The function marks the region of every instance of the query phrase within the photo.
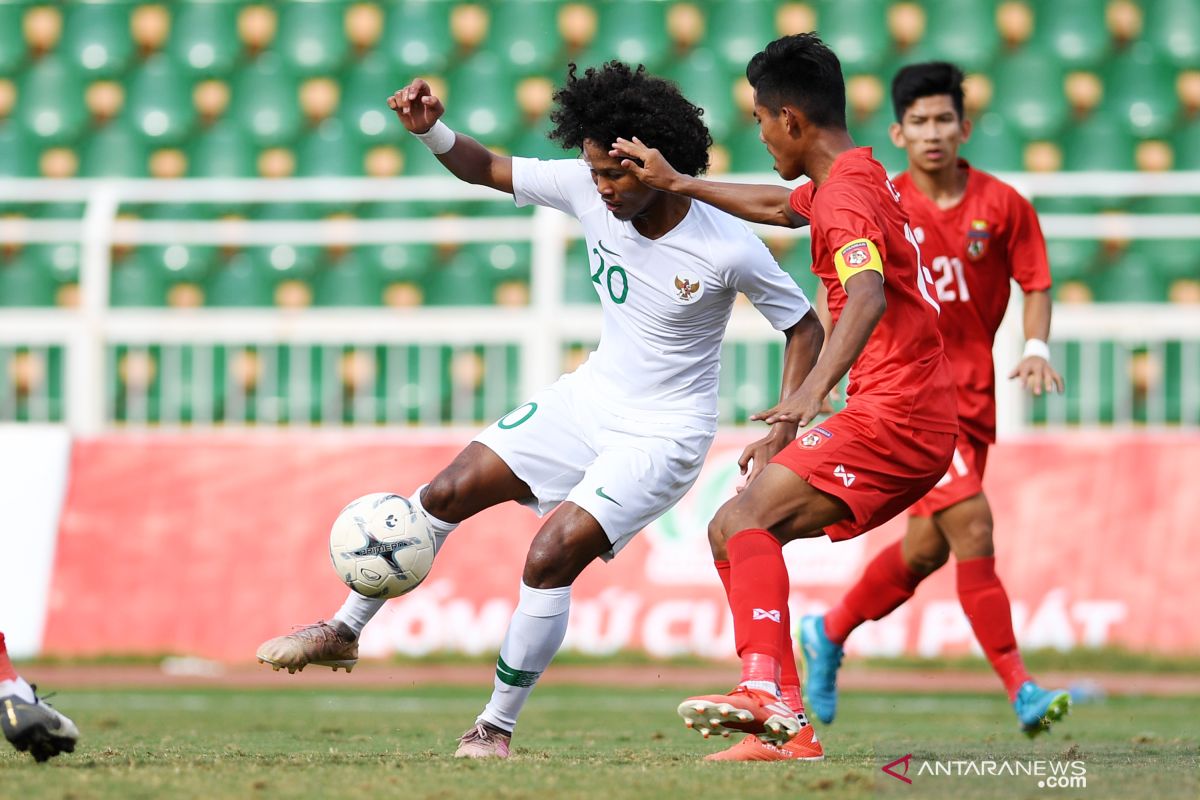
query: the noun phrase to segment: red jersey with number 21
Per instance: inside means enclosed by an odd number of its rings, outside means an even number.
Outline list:
[[[838,155],[826,180],[817,188],[811,182],[795,189],[791,196],[791,208],[811,221],[813,273],[821,279],[827,291],[829,308],[836,325],[848,298],[842,283],[861,271],[872,270],[882,274],[886,309],[850,372],[847,409],[868,413],[918,429],[950,433],[958,433],[954,378],[938,330],[938,306],[920,259],[919,248],[896,191],[881,164],[872,158],[871,148],[857,148]]]

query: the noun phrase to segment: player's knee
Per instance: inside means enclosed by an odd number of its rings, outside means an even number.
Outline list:
[[[726,549],[728,540],[735,534],[748,528],[765,527],[754,519],[751,511],[739,496],[729,500],[717,511],[709,525],[708,532],[710,547],[714,558],[721,561],[727,557]]]
[[[578,565],[568,542],[557,536],[549,537],[537,536],[527,556],[522,576],[523,583],[531,588],[544,589],[555,588],[572,585],[583,567]]]
[[[993,526],[990,518],[976,518],[968,522],[955,532],[952,542],[956,557],[963,559],[988,557],[994,554],[993,539]]]
[[[906,549],[905,560],[909,568],[919,575],[928,575],[939,569],[947,562],[950,552],[949,546],[944,539],[935,539],[931,538],[922,541],[910,550]]]
[[[465,501],[470,495],[470,480],[466,471],[452,465],[436,476],[425,488],[421,496],[421,504],[429,514],[438,519],[448,522],[458,522],[470,515],[464,509]]]

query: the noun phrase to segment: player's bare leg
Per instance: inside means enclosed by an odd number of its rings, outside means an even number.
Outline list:
[[[531,543],[523,573],[519,601],[502,644],[497,663],[492,696],[473,726],[462,735],[456,757],[507,757],[517,719],[535,684],[561,645],[566,632],[572,584],[587,565],[611,549],[612,543],[594,516],[573,503],[565,502],[546,522]]]
[[[459,522],[491,506],[510,500],[523,499],[531,494],[530,490],[492,450],[477,442],[472,442],[428,484],[417,490],[409,501],[424,515],[435,539],[435,554]],[[297,627],[290,633],[270,639],[259,647],[256,656],[259,662],[270,665],[274,670],[286,669],[290,673],[301,671],[310,664],[351,671],[358,660],[358,638],[366,625],[387,600],[365,597],[350,590],[343,606],[332,618]]]
[[[794,672],[794,657],[790,651],[790,636],[785,636],[788,578],[782,555],[783,542],[819,535],[825,527],[850,515],[845,503],[812,487],[788,468],[772,464],[743,492],[721,507],[709,528],[710,542],[715,557],[730,560],[730,603],[734,613],[738,653],[743,663],[742,681],[730,694],[691,697],[677,708],[686,725],[705,735],[738,731],[756,734],[771,742],[783,744],[800,734],[807,723],[782,700],[780,688],[785,664]]]

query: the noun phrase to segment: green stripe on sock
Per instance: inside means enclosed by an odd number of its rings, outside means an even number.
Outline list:
[[[515,669],[507,665],[502,658],[498,657],[497,661],[496,674],[500,681],[508,685],[516,687],[529,687],[534,685],[540,676],[541,671],[530,671]]]

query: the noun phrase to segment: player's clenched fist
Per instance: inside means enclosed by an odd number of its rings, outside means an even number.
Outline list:
[[[426,133],[441,118],[445,111],[442,101],[432,93],[431,87],[425,80],[418,78],[388,98],[388,104],[397,114],[401,122],[410,133],[421,134]]]

